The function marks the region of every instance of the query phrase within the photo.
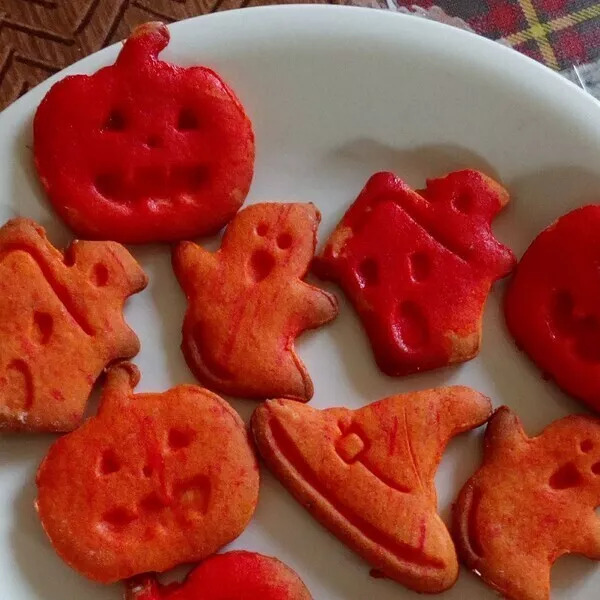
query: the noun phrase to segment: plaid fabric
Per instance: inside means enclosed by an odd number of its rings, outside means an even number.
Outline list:
[[[521,51],[555,69],[565,69],[573,65],[591,62],[600,57],[600,2],[595,0],[414,0],[409,2],[401,1],[399,5],[414,5],[424,8],[430,8],[436,5],[443,9],[447,14],[464,19],[476,32],[494,39],[502,39],[517,50]]]

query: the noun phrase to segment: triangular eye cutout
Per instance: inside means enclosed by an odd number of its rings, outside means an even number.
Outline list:
[[[442,178],[428,181],[426,190],[414,191],[392,173],[380,173],[373,175],[333,232],[314,264],[316,274],[339,284],[353,304],[362,321],[380,369],[388,375],[399,376],[432,369],[472,359],[479,350],[483,308],[492,283],[510,272],[516,263],[512,252],[495,239],[491,230],[492,220],[508,201],[508,193],[492,179],[476,171],[467,170],[452,173]]]
[[[252,418],[252,430],[260,453],[269,468],[300,503],[321,523],[384,575],[420,592],[440,592],[452,586],[458,574],[458,565],[453,543],[444,524],[438,515],[434,476],[445,446],[452,436],[483,424],[491,413],[491,405],[486,397],[468,388],[450,387],[390,397],[355,411],[341,408],[320,410],[288,400],[270,400],[257,408]]]

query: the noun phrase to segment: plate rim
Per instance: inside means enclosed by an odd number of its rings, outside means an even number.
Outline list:
[[[566,94],[586,108],[596,112],[600,125],[600,101],[560,74],[532,58],[512,48],[477,33],[415,15],[397,12],[384,8],[319,4],[295,4],[247,7],[195,16],[167,24],[173,40],[181,29],[193,27],[201,20],[207,26],[209,22],[228,21],[234,23],[243,19],[244,30],[253,27],[253,23],[270,18],[289,20],[296,14],[300,17],[309,18],[314,15],[332,17],[344,14],[344,18],[352,19],[354,14],[365,30],[378,20],[385,21],[398,20],[398,24],[409,24],[422,32],[424,38],[439,33],[448,38],[450,43],[460,43],[494,53],[512,64],[510,69],[498,68],[496,61],[483,60],[494,70],[508,72],[509,77],[523,81],[524,71],[530,71],[534,78],[539,78],[537,91],[542,97],[550,98],[549,90],[540,91],[545,82]],[[8,120],[33,108],[53,84],[66,76],[84,72],[97,63],[99,69],[104,58],[116,53],[123,41],[119,41],[85,56],[39,83],[0,112],[0,127]],[[474,51],[471,56],[473,64],[482,57]]]
[[[278,22],[294,18],[294,14],[303,15],[314,15],[321,19],[325,13],[332,16],[325,20],[338,19],[340,14],[348,14],[350,22],[363,22],[361,28],[369,35],[376,35],[376,23],[399,18],[399,33],[404,27],[427,32],[422,41],[424,48],[431,36],[443,36],[451,43],[462,44],[473,53],[473,61],[478,64],[488,64],[498,72],[503,71],[508,80],[513,81],[515,86],[528,80],[530,73],[536,73],[533,80],[528,83],[533,98],[551,100],[553,91],[558,90],[561,99],[570,105],[574,114],[564,113],[565,122],[575,122],[578,107],[593,116],[594,122],[600,131],[600,114],[598,101],[559,74],[515,50],[473,33],[444,24],[426,20],[421,17],[362,7],[346,7],[327,5],[288,5],[239,9],[191,18],[169,25],[174,42],[180,30],[197,28],[197,19],[203,19],[201,27],[210,27],[211,23],[231,20],[239,29],[250,28],[256,23],[271,18]],[[39,84],[0,113],[0,140],[3,136],[12,139],[13,131],[9,119],[18,120],[31,118],[42,96],[50,86],[65,76],[80,72],[91,65],[94,69],[109,63],[122,43],[117,42],[77,61]],[[486,54],[496,57],[494,61],[518,65],[514,70],[510,66],[494,64],[489,59],[476,56],[478,48],[484,49]],[[398,594],[403,597],[407,592],[402,587],[398,587]],[[365,406],[378,399],[366,400]],[[8,168],[14,172],[17,166]],[[2,131],[2,126],[8,126],[6,130]],[[495,399],[503,397],[499,393]],[[26,575],[22,576],[29,583]]]

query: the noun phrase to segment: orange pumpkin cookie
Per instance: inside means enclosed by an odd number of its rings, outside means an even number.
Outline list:
[[[462,490],[454,507],[454,532],[460,559],[488,584],[511,600],[548,600],[550,596],[550,569],[555,560],[565,553],[577,553],[600,561],[600,520],[593,510],[600,505],[600,420],[583,416],[569,416],[554,422],[535,438],[527,437],[517,416],[503,406],[491,418],[485,434],[485,450],[483,464]]]
[[[388,375],[404,375],[469,360],[479,353],[483,308],[493,282],[509,273],[516,263],[511,251],[496,240],[491,230],[492,219],[509,201],[508,193],[496,182],[478,171],[467,170],[452,173],[440,179],[428,180],[426,190],[414,191],[392,173],[379,173],[372,176],[358,198],[347,212],[315,262],[315,271],[319,276],[339,283],[357,310],[369,337],[380,369]]]
[[[320,214],[312,204],[292,204],[264,203],[251,206],[240,212],[226,229],[220,249],[214,254],[191,242],[182,242],[174,251],[173,260],[174,270],[188,298],[188,308],[184,322],[182,350],[190,368],[202,383],[222,393],[251,398],[286,397],[307,402],[313,395],[313,384],[305,367],[295,352],[294,339],[304,331],[322,325],[337,316],[337,303],[334,296],[303,281],[314,253]]]
[[[257,463],[244,423],[234,410],[221,398],[197,386],[179,386],[161,394],[154,393],[132,394],[140,374],[132,364],[122,363],[109,370],[98,414],[77,430],[59,439],[52,447],[40,467],[37,478],[38,496],[36,504],[41,522],[56,551],[71,567],[95,581],[109,583],[147,572],[162,572],[178,564],[202,560],[237,537],[248,524],[257,503],[259,479]]]
[[[125,600],[311,600],[311,595],[303,583],[294,571],[275,558],[247,551],[235,551],[213,556],[191,571],[182,584],[160,585],[153,576],[145,576],[128,582]]]
[[[125,298],[147,286],[147,278],[138,264],[124,247],[114,242],[75,241],[64,254],[53,247],[47,239],[44,229],[31,220],[21,218],[8,221],[0,230],[0,430],[51,431],[70,431],[80,423],[93,384],[106,365],[116,359],[133,357],[139,350],[139,342],[135,334],[125,323],[122,312]]]
[[[491,405],[486,397],[466,387],[448,387],[393,396],[354,411],[344,408],[321,410],[286,400],[270,400],[257,408],[252,419],[252,429],[260,453],[269,467],[302,505],[327,528],[384,575],[420,592],[439,592],[453,586],[458,574],[457,556],[450,535],[438,514],[434,475],[449,438],[485,423],[491,412]]]

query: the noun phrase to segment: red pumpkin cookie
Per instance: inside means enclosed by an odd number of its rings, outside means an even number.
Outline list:
[[[228,394],[249,398],[288,397],[303,401],[309,400],[313,393],[313,385],[306,369],[294,350],[294,340],[303,331],[323,325],[337,316],[337,302],[334,296],[302,281],[313,257],[320,214],[312,204],[291,204],[265,203],[250,206],[241,211],[226,229],[220,249],[214,254],[191,242],[183,242],[174,251],[173,264],[176,275],[187,296],[188,308],[183,327],[182,349],[189,366],[201,382],[212,389]]]
[[[44,229],[31,220],[21,218],[9,221],[0,230],[0,430],[19,431],[70,431],[80,423],[94,382],[107,364],[119,358],[130,358],[139,352],[139,340],[125,322],[122,312],[126,298],[146,287],[147,279],[141,268],[124,247],[114,242],[75,241],[64,253],[53,247],[47,239]]]
[[[476,171],[467,170],[452,173],[443,178],[427,181],[427,189],[415,192],[392,173],[379,173],[371,177],[366,186],[342,219],[315,263],[316,273],[341,285],[359,314],[370,340],[379,368],[388,375],[405,375],[472,359],[480,347],[482,313],[492,282],[510,273],[515,261],[512,252],[495,239],[491,230],[491,220],[509,200],[507,192],[490,178]]]
[[[527,437],[518,418],[506,407],[501,407],[490,420],[486,432],[483,464],[463,488],[454,507],[454,532],[460,559],[487,583],[511,600],[548,600],[550,596],[550,569],[556,559],[567,553],[577,553],[600,561],[600,519],[593,510],[600,504],[600,420],[583,416],[569,416],[552,423],[536,437]]]
[[[440,592],[452,586],[459,574],[454,544],[438,513],[434,476],[446,443],[455,435],[478,426],[487,420],[491,412],[490,401],[484,396],[466,387],[450,387],[393,396],[354,411],[344,408],[318,410],[306,405],[285,400],[270,400],[257,408],[252,419],[252,428],[259,451],[267,465],[305,508],[319,521],[381,573],[419,592]]]
[[[520,261],[505,297],[505,314],[508,327],[519,347],[523,349],[545,374],[550,375],[562,389],[600,412],[600,280],[598,276],[598,262],[600,258],[600,205],[592,205],[575,210],[562,217],[541,233],[532,243]]]
[[[162,572],[178,564],[202,560],[237,537],[247,525],[256,507],[259,479],[257,463],[243,421],[226,402],[209,391],[196,386],[182,385],[161,393],[132,394],[140,374],[132,364],[122,363],[109,370],[98,414],[76,431],[61,438],[51,447],[37,474],[38,495],[36,506],[43,526],[54,548],[64,561],[82,574],[98,582],[109,583],[147,572]]]
[[[254,139],[251,123],[237,97],[216,73],[203,66],[183,68],[159,60],[158,55],[169,43],[169,31],[162,23],[148,23],[137,28],[125,43],[115,64],[93,74],[67,77],[53,86],[39,106],[34,123],[34,155],[40,179],[55,210],[78,235],[89,238],[111,239],[126,243],[170,241],[215,233],[234,216],[247,195],[253,175]]]
[[[183,583],[161,586],[153,576],[143,576],[127,583],[126,600],[312,600],[308,590],[294,571],[275,558],[247,551],[234,551],[211,557],[191,571]]]

